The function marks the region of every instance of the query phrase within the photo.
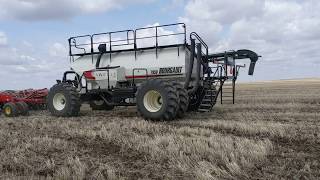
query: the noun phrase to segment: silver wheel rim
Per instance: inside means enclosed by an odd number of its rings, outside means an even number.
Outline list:
[[[162,108],[163,100],[162,102],[162,97],[160,93],[154,90],[150,90],[152,91],[148,91],[144,96],[143,103],[144,103],[144,107],[150,112],[158,112]]]
[[[53,98],[53,105],[56,110],[60,111],[64,109],[66,105],[66,99],[64,95],[60,93],[57,93]]]

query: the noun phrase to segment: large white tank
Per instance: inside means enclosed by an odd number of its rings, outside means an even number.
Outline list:
[[[186,68],[188,68],[188,63],[190,59],[190,51],[186,46],[182,45],[181,46],[158,49],[156,54],[156,49],[141,50],[136,52],[134,51],[124,51],[111,54],[111,59],[110,57],[110,53],[104,53],[101,58],[99,68],[95,68],[99,54],[91,55],[85,55],[71,62],[71,67],[77,74],[81,75],[90,70],[93,79],[87,78],[88,82],[88,89],[104,88],[108,88],[108,85],[115,87],[118,82],[135,80],[135,82],[139,82],[149,78],[166,78],[184,81],[186,74]],[[105,67],[119,67],[114,69],[98,69]],[[108,70],[109,72],[109,80],[108,77]]]

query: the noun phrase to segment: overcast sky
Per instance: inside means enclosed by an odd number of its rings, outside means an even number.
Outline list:
[[[174,0],[58,0],[0,0],[0,89],[17,89],[51,87],[56,79],[60,79],[64,71],[68,70],[67,40],[70,36],[137,28],[151,24],[165,24],[179,22],[186,22],[189,31],[197,31],[210,46],[210,52],[217,52],[234,49],[252,49],[264,57],[258,62],[255,76],[249,77],[242,72],[240,80],[245,81],[252,81],[297,78],[320,77],[320,0]]]

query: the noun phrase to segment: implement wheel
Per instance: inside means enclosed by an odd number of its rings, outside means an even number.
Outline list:
[[[70,84],[65,83],[61,83],[55,85],[50,89],[47,100],[47,105],[48,109],[53,116],[62,117],[70,117],[77,116],[79,113],[81,105],[80,98],[80,96],[75,87],[74,87]]]
[[[16,105],[18,109],[18,113],[23,116],[25,116],[29,115],[29,109],[28,105],[24,102],[17,102]]]
[[[16,117],[18,114],[18,109],[16,105],[16,104],[9,102],[11,103],[7,103],[3,106],[2,110],[3,108],[3,112],[6,117]]]
[[[137,93],[137,109],[140,114],[144,118],[148,120],[166,120],[166,121],[175,119],[178,111],[179,106],[179,102],[178,95],[175,88],[171,82],[166,81],[157,79],[152,79],[154,80],[149,80],[142,84],[139,89]]]

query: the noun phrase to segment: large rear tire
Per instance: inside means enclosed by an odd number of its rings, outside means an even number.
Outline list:
[[[3,107],[2,110],[3,108],[3,114],[7,117],[14,117],[18,116],[19,112],[18,113],[18,108],[15,103],[9,102],[10,103],[6,103]]]
[[[136,96],[137,100],[137,109],[141,116],[147,120],[152,120],[156,121],[163,120],[167,121],[172,120],[176,118],[179,107],[179,102],[178,95],[175,88],[171,82],[166,81],[158,79],[152,79],[154,80],[149,80],[142,84],[139,89]]]
[[[69,117],[78,116],[80,109],[81,105],[79,93],[77,91],[75,87],[70,84],[64,83],[60,83],[55,85],[50,89],[47,100],[47,105],[48,109],[53,116],[62,117]]]
[[[108,106],[104,100],[97,100],[93,101],[89,101],[91,102],[89,103],[92,110],[104,110],[109,111],[114,109],[114,106],[109,105]]]
[[[189,98],[188,91],[184,88],[182,84],[175,82],[173,82],[173,84],[176,88],[178,94],[179,100],[179,108],[177,113],[177,117],[179,118],[183,118],[184,117],[186,112],[187,112],[189,104]]]

